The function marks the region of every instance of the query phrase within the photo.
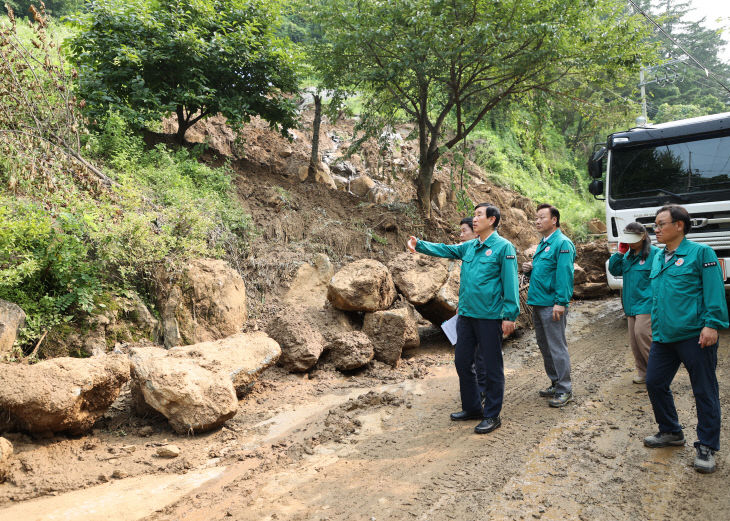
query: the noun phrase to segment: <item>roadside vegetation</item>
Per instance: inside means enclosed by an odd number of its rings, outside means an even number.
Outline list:
[[[470,212],[463,161],[476,161],[494,183],[513,189],[538,202],[552,202],[561,209],[565,225],[575,240],[587,239],[586,222],[602,215],[602,205],[587,194],[586,160],[594,143],[613,131],[632,127],[641,111],[636,88],[640,63],[660,65],[676,58],[678,51],[655,34],[635,12],[614,9],[613,0],[579,3],[557,0],[520,6],[520,23],[505,29],[503,42],[492,39],[493,31],[476,20],[468,28],[458,23],[464,9],[498,25],[504,4],[469,0],[446,3],[434,0],[382,3],[365,14],[357,12],[359,4],[337,0],[298,1],[216,0],[54,1],[31,8],[32,2],[9,1],[13,14],[0,19],[0,298],[21,305],[29,319],[18,345],[26,354],[45,332],[102,311],[114,297],[134,290],[154,306],[148,293],[151,274],[159,264],[176,265],[192,257],[242,258],[248,255],[254,227],[234,194],[230,166],[214,168],[199,160],[205,147],[145,145],[142,132],[159,130],[161,117],[175,114],[181,122],[178,143],[197,118],[223,113],[235,125],[243,125],[253,116],[261,116],[282,133],[299,124],[294,106],[298,89],[304,85],[335,93],[359,118],[358,131],[365,137],[402,122],[416,125],[422,162],[414,178],[421,200],[427,200],[434,167],[450,169],[461,210]],[[728,94],[685,60],[648,87],[648,119],[657,122],[727,110]],[[730,77],[730,66],[717,58],[723,35],[684,20],[687,8],[669,2],[658,20],[718,77]],[[448,83],[450,63],[476,82]],[[384,61],[373,49],[382,44],[395,59]],[[569,15],[571,23],[545,17],[552,13]],[[606,15],[617,23],[606,37]],[[449,43],[449,32],[461,35],[462,41]]]

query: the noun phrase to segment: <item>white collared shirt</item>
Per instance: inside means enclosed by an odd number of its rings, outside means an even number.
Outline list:
[[[558,229],[556,228],[549,236],[545,237],[543,237],[542,242],[547,242],[549,239]]]
[[[496,230],[494,230],[483,240],[485,241],[481,241],[479,237],[477,237],[477,241],[479,242],[479,246],[485,245],[484,244],[491,236],[494,232]]]

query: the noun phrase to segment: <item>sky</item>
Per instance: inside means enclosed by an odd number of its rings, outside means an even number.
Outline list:
[[[688,0],[693,9],[688,13],[687,18],[694,21],[698,20],[705,16],[705,26],[714,29],[723,27],[725,30],[723,36],[726,41],[730,40],[730,0]],[[730,63],[730,45],[726,45],[722,50],[719,57],[726,63]]]

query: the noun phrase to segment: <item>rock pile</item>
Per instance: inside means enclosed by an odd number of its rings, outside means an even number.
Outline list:
[[[301,301],[293,301],[271,321],[267,331],[282,347],[280,364],[290,371],[301,372],[311,370],[323,356],[341,370],[352,370],[364,366],[373,358],[393,366],[397,365],[404,351],[420,345],[417,324],[420,316],[438,325],[457,313],[460,278],[460,262],[404,252],[395,256],[385,265],[373,259],[361,259],[345,265],[330,278],[326,291],[327,301],[323,306],[315,293],[318,287],[324,273],[313,270],[299,270],[307,278],[312,301],[318,304],[303,308]],[[608,251],[600,245],[582,247],[582,254],[589,266],[589,271],[575,264],[575,297],[582,298],[607,294],[606,283],[599,280]],[[530,324],[529,315],[522,313],[516,327],[523,328]],[[521,253],[520,258],[528,259],[535,246]],[[296,279],[294,286],[303,284]],[[510,210],[523,212],[518,207]]]

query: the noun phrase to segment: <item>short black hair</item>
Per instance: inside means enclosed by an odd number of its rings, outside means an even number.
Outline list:
[[[671,218],[673,222],[680,222],[684,223],[684,235],[690,234],[691,228],[691,218],[689,212],[684,207],[674,204],[668,204],[659,209],[656,213],[655,217],[661,213],[666,211],[670,213]]]
[[[473,218],[471,217],[466,217],[461,220],[460,225],[461,225],[465,224],[469,226],[472,231],[473,231]]]
[[[552,205],[547,203],[542,204],[538,205],[536,211],[539,211],[543,209],[548,208],[550,212],[551,217],[556,217],[556,227],[560,228],[560,213],[558,209]]]
[[[485,213],[486,211],[486,217],[495,217],[494,225],[493,226],[495,230],[497,228],[501,219],[501,215],[500,211],[497,207],[490,203],[484,202],[485,203],[480,203],[476,205],[474,210],[478,209],[478,208],[482,207],[486,208]]]

